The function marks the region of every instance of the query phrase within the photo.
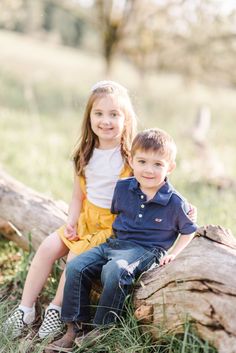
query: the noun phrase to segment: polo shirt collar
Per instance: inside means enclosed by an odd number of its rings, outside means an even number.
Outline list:
[[[150,202],[154,202],[161,205],[166,206],[168,203],[172,195],[174,190],[172,186],[168,181],[166,177],[166,181],[165,183],[158,191],[155,195],[152,200],[148,201]],[[139,188],[139,184],[135,177],[130,181],[129,190],[134,191],[140,193],[142,193],[141,189]]]

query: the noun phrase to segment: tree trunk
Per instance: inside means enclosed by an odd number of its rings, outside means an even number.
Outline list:
[[[0,233],[9,239],[14,241],[22,248],[27,249],[29,244],[29,235],[31,236],[32,242],[32,246],[36,249],[45,237],[62,225],[66,220],[66,213],[67,205],[61,201],[56,202],[48,198],[25,186],[8,175],[4,172],[0,170]]]
[[[136,317],[147,324],[156,340],[163,330],[170,333],[183,331],[183,325],[187,320],[194,325],[200,337],[210,342],[217,347],[220,353],[236,353],[236,322],[235,318],[236,298],[236,283],[235,279],[236,259],[236,241],[231,232],[221,227],[210,225],[199,229],[198,234],[183,252],[171,263],[160,268],[155,268],[143,274],[134,292],[134,300]],[[43,196],[13,179],[4,172],[0,172],[0,232],[10,239],[17,242],[22,247],[26,247],[28,243],[27,234],[31,233],[33,247],[36,248],[47,235],[66,221],[66,205],[61,202],[56,202]]]
[[[208,106],[202,106],[198,111],[194,125],[188,135],[192,138],[194,150],[193,149],[194,157],[188,165],[185,166],[189,174],[191,174],[191,182],[204,183],[214,186],[218,189],[224,189],[228,188],[232,189],[232,193],[235,190],[236,186],[235,180],[227,174],[224,162],[220,157],[215,147],[211,142],[209,138],[209,133],[211,126],[211,112]],[[204,168],[201,167],[204,165]]]
[[[210,225],[199,229],[198,234],[189,245],[172,263],[160,268],[154,268],[143,275],[135,291],[135,313],[137,318],[146,323],[150,324],[150,329],[154,338],[158,338],[161,332],[171,333],[183,331],[185,321],[192,323],[199,335],[218,349],[220,353],[236,353],[236,282],[235,278],[236,260],[236,240],[230,232],[219,226]]]

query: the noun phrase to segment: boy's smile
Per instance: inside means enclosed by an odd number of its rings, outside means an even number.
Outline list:
[[[168,160],[169,159],[158,151],[148,150],[147,151],[141,150],[137,150],[134,155],[130,160],[130,164],[133,169],[134,176],[140,184],[140,188],[147,196],[150,200],[163,185],[164,185],[166,176],[171,173],[171,172],[175,167],[175,163]]]

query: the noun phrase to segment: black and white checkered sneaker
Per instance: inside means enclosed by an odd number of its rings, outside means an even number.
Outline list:
[[[3,331],[7,333],[11,333],[13,338],[20,337],[23,332],[24,328],[26,328],[28,324],[32,324],[35,319],[35,311],[33,310],[34,311],[28,313],[24,313],[24,311],[18,308],[17,308],[3,324]]]
[[[39,329],[39,330],[38,334],[41,339],[45,338],[49,336],[55,336],[62,332],[63,326],[63,324],[60,318],[60,312],[57,310],[53,308],[47,308],[45,314],[44,319]]]

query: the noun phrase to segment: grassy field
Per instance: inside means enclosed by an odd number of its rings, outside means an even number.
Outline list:
[[[52,197],[69,201],[72,182],[72,173],[70,154],[79,132],[80,123],[85,101],[91,86],[96,81],[104,78],[102,58],[75,50],[67,49],[5,32],[0,32],[1,55],[0,60],[0,132],[1,144],[0,163],[8,172],[26,184]],[[208,87],[192,82],[183,81],[180,77],[160,74],[150,74],[143,78],[129,65],[119,59],[114,65],[114,69],[109,78],[117,80],[129,88],[139,120],[139,128],[158,126],[167,130],[174,136],[178,144],[178,153],[177,168],[171,179],[177,188],[193,203],[198,207],[199,224],[214,223],[230,228],[236,234],[235,198],[231,189],[219,190],[213,186],[209,186],[201,179],[196,182],[195,177],[207,168],[207,161],[199,159],[199,155],[192,142],[191,133],[198,108],[206,104],[212,111],[212,123],[207,139],[215,155],[222,165],[226,176],[234,180],[236,176],[236,157],[235,153],[236,143],[234,126],[236,106],[236,91],[225,88]]]
[[[70,160],[70,153],[78,135],[85,101],[90,88],[97,80],[104,79],[104,64],[100,56],[57,46],[37,40],[11,33],[0,31],[0,139],[1,143],[0,166],[23,183],[53,198],[69,202],[72,185],[72,164]],[[229,179],[234,181],[236,176],[236,134],[234,129],[236,106],[236,92],[230,88],[206,87],[199,83],[183,80],[177,75],[171,75],[154,73],[141,77],[129,63],[117,59],[109,79],[117,80],[129,88],[139,120],[139,128],[158,126],[170,132],[177,141],[178,151],[177,168],[171,179],[177,189],[198,208],[198,224],[218,224],[231,229],[236,235],[235,192],[230,187],[220,190],[195,176],[207,168],[208,161],[200,158],[191,138],[191,133],[197,112],[200,106],[207,105],[212,113],[212,123],[207,139],[217,159],[222,163],[225,174]],[[148,350],[135,349],[135,352],[199,352],[210,353],[210,348],[202,348],[197,351],[182,348],[160,351],[152,347]],[[8,352],[19,352],[14,345]],[[0,307],[6,314],[6,308]],[[4,276],[0,281],[4,284]],[[124,351],[129,352],[125,347]]]

